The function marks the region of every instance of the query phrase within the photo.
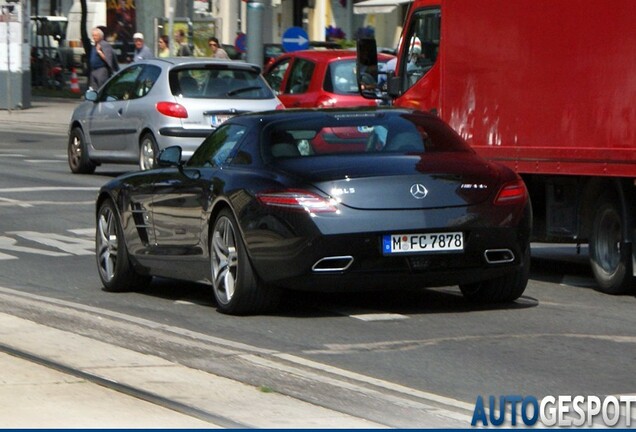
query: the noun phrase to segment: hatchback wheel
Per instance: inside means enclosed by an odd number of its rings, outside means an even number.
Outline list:
[[[82,174],[91,174],[95,171],[96,165],[89,159],[86,147],[86,141],[83,132],[80,128],[76,127],[72,129],[69,137],[67,154],[69,167],[73,173]]]
[[[130,262],[127,249],[124,241],[123,230],[112,200],[106,200],[101,204],[97,214],[96,249],[96,256],[99,276],[106,291],[120,292],[145,287],[149,282],[151,278],[137,273]]]
[[[223,313],[239,315],[266,311],[276,306],[280,297],[278,290],[260,284],[256,275],[253,270],[235,219],[230,209],[223,209],[214,222],[209,241],[211,268],[211,275],[214,293],[218,308]]]
[[[151,169],[155,167],[156,158],[158,154],[158,149],[156,141],[153,135],[149,133],[142,136],[140,147],[139,162],[139,166],[140,170],[147,170]]]

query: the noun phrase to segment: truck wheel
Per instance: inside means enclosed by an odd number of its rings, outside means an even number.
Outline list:
[[[591,266],[597,282],[597,290],[609,294],[619,294],[627,292],[631,288],[632,280],[631,248],[630,244],[626,242],[623,236],[624,223],[619,206],[615,202],[608,200],[601,200],[597,208],[592,229],[592,233],[589,243],[589,251]]]
[[[72,172],[78,174],[91,174],[95,171],[96,165],[89,159],[86,147],[86,141],[83,132],[80,128],[76,127],[72,129],[69,138],[67,154],[69,166]]]
[[[280,295],[278,290],[264,286],[260,282],[252,267],[236,221],[230,209],[224,209],[219,214],[214,222],[209,239],[211,277],[213,284],[213,289],[219,311],[226,314],[241,315],[263,312],[273,308],[277,305]]]
[[[464,284],[459,286],[461,291],[465,298],[476,303],[504,303],[511,302],[519,298],[525,290],[529,278],[530,260],[530,250],[528,245],[521,258],[521,267],[515,272],[495,279],[469,284]]]
[[[158,147],[155,139],[152,134],[146,133],[141,139],[139,159],[139,166],[140,170],[148,170],[154,168],[155,166],[156,159],[158,155]]]

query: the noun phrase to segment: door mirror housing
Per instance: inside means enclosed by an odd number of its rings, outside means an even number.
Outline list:
[[[159,167],[170,167],[181,166],[182,162],[181,160],[182,156],[182,148],[179,146],[170,146],[161,151],[158,156],[157,160]]]
[[[377,45],[375,39],[371,38],[360,38],[357,42],[357,78],[359,90],[363,97],[371,99],[375,99],[379,98],[378,78],[379,77],[377,53]]]

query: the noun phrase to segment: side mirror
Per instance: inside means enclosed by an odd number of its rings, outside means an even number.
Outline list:
[[[377,90],[378,84],[378,74],[377,45],[375,39],[367,38],[360,38],[357,42],[357,78],[359,90],[363,97],[373,99],[379,98]]]
[[[180,146],[170,146],[161,151],[158,156],[157,161],[159,167],[177,167],[181,165],[182,149]]]
[[[86,101],[93,101],[93,102],[97,101],[97,98],[98,94],[96,90],[90,89],[86,91],[85,96],[84,96]]]

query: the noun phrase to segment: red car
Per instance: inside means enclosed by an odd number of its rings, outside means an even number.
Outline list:
[[[334,107],[375,106],[378,101],[364,98],[359,93],[356,76],[356,52],[351,50],[305,50],[282,54],[267,66],[263,75],[286,108],[307,107]],[[378,54],[378,61],[380,65],[389,61],[393,56],[386,54]]]

